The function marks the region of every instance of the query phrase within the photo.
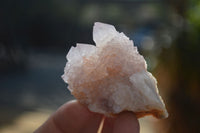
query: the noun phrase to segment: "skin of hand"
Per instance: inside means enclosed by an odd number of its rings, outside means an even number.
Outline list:
[[[90,111],[84,106],[79,103],[80,102],[73,100],[75,101],[72,101],[68,102],[59,108],[55,113],[51,115],[49,119],[34,132],[35,133],[97,133],[100,124],[102,120],[103,117],[104,119],[104,124],[101,133],[139,133],[139,123],[134,113],[130,112],[124,112],[117,115],[113,117],[104,117],[102,114],[94,113]]]

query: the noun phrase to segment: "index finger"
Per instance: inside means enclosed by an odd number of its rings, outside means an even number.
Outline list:
[[[53,132],[60,133],[84,133],[93,133],[97,132],[98,128],[102,118],[102,115],[95,113],[91,112],[85,107],[78,102],[76,101],[72,101],[65,104],[61,107],[35,132],[37,133],[49,133]]]

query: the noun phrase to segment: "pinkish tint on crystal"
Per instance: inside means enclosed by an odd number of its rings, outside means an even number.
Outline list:
[[[76,47],[72,47],[67,55],[67,59],[68,61],[65,67],[62,77],[65,82],[68,83],[68,88],[77,100],[84,105],[88,107],[90,111],[101,113],[107,116],[117,114],[123,111],[131,111],[135,113],[138,118],[147,115],[152,115],[158,118],[164,118],[169,117],[163,101],[161,97],[158,92],[157,86],[157,82],[151,73],[147,71],[147,66],[143,56],[138,53],[137,49],[134,45],[132,40],[131,40],[121,32],[122,33],[117,32],[114,26],[107,24],[96,22],[93,28],[93,39],[96,44],[96,46],[88,44],[77,44]]]

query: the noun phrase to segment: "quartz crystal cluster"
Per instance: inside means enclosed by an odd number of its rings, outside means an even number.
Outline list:
[[[117,114],[123,111],[131,111],[135,113],[138,118],[147,115],[152,115],[158,118],[164,118],[169,117],[163,101],[158,92],[156,79],[147,70],[147,66],[145,61],[143,57],[138,52],[132,41],[122,33],[117,32],[114,26],[107,24],[96,22],[93,28],[93,39],[96,44],[96,46],[88,44],[77,44],[76,47],[72,47],[67,55],[67,59],[68,61],[65,67],[62,77],[65,82],[68,83],[68,88],[74,96],[81,103],[88,107],[91,111],[101,113],[107,116]]]

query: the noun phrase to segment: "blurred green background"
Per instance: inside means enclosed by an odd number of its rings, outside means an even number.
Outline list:
[[[169,113],[169,118],[158,121],[151,118],[141,119],[141,133],[159,132],[160,133],[200,133],[199,123],[200,119],[200,35],[200,1],[196,0],[115,0],[109,1],[103,0],[75,0],[71,1],[67,0],[1,0],[0,3],[0,132],[5,133],[18,132],[22,133],[31,132],[36,128],[54,111],[61,105],[67,101],[73,98],[67,89],[67,85],[62,81],[61,77],[66,61],[65,57],[71,46],[75,46],[76,42],[94,44],[92,37],[92,25],[97,21],[115,25],[117,30],[123,32],[132,39],[142,55],[144,55],[148,65],[148,70],[154,74],[158,81],[158,85],[160,93],[164,100]]]

